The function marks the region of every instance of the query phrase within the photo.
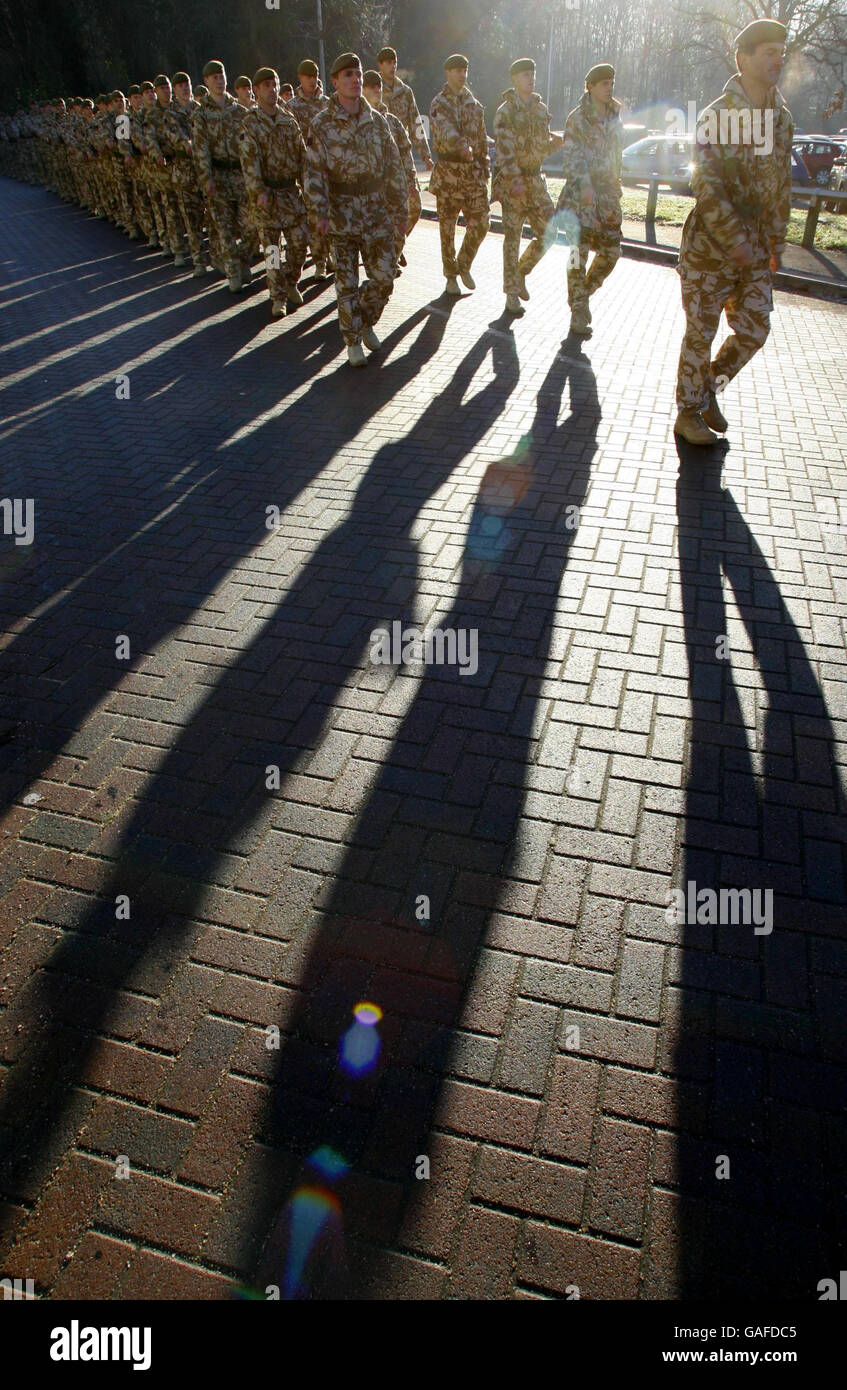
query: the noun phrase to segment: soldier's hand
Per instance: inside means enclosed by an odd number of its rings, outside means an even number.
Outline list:
[[[468,162],[472,162],[473,158],[473,150],[469,143],[465,142],[461,157]]]
[[[770,268],[773,273],[778,272],[781,268],[781,256],[775,253],[770,256]]]
[[[270,198],[268,192],[264,191],[257,196],[257,206],[263,209],[267,209],[270,202]]]
[[[728,255],[730,259],[736,266],[746,266],[751,264],[753,259],[753,251],[749,242],[745,240],[732,248]]]
[[[316,226],[319,233],[325,237],[329,235],[330,227],[329,219],[322,218],[317,220]]]
[[[434,162],[431,156],[427,155],[424,160],[424,165],[427,171],[431,171],[434,167]]]

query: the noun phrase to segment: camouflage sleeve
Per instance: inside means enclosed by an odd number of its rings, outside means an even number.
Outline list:
[[[187,143],[175,113],[169,110],[165,114],[163,122],[166,137],[171,150],[184,149]]]
[[[328,164],[325,150],[320,134],[320,128],[316,131],[313,123],[305,149],[305,164],[303,186],[304,198],[308,206],[312,208],[315,218],[319,220],[329,220],[329,189]]]
[[[397,146],[404,169],[405,169],[412,149],[412,143],[405,127],[399,119],[389,114],[388,122],[391,134]]]
[[[583,180],[590,180],[588,165],[588,148],[575,117],[570,115],[566,122],[563,135],[562,158],[563,175],[569,183],[579,183]]]
[[[383,148],[383,195],[390,216],[394,222],[406,216],[408,205],[408,184],[398,148],[392,136],[388,122],[383,119],[381,129]]]
[[[779,180],[773,205],[769,207],[765,230],[769,238],[772,254],[779,256],[784,255],[787,229],[790,220],[792,176],[791,167],[791,149],[794,129],[793,122],[789,117],[783,129],[778,129],[776,143],[779,172]]]
[[[410,89],[408,103],[408,121],[407,126],[410,140],[419,156],[424,161],[431,158],[431,154],[424,127],[413,92]]]
[[[238,136],[239,157],[249,199],[254,200],[266,190],[262,174],[261,154],[258,141],[249,120],[244,121]]]
[[[433,137],[433,142],[443,153],[459,155],[466,142],[465,138],[456,128],[451,118],[451,112],[441,93],[433,99],[430,110],[430,119]]]
[[[496,169],[510,182],[522,178],[517,159],[514,131],[510,120],[507,106],[503,104],[498,110],[495,117],[493,130],[496,156]]]
[[[207,130],[204,114],[202,109],[195,112],[192,118],[192,150],[198,178],[203,185],[212,180],[212,163]]]
[[[485,126],[484,108],[479,103],[475,109],[475,130],[472,144],[475,158],[474,162],[480,166],[486,180],[490,177],[490,160],[488,146],[488,138]]]
[[[724,165],[720,145],[697,141],[694,151],[694,166],[691,177],[691,187],[696,199],[697,214],[708,234],[727,252],[748,239],[748,234],[727,193]]]

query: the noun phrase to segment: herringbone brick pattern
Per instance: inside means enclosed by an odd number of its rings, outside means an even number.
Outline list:
[[[533,275],[527,316],[512,326],[501,314],[499,237],[484,243],[473,297],[442,299],[436,227],[420,224],[381,328],[385,346],[362,373],[344,366],[331,286],[310,288],[298,314],[271,325],[266,298],[199,283],[42,191],[3,182],[2,496],[35,500],[34,544],[0,535],[1,988],[0,1274],[33,1278],[42,1297],[226,1299],[237,1285],[362,1298],[670,1298],[729,1293],[807,1298],[845,1263],[845,825],[847,534],[832,523],[847,482],[845,308],[779,295],[770,342],[727,395],[730,448],[679,456],[670,428],[682,318],[674,273],[624,260],[596,299],[594,339],[563,345],[565,250],[555,247]],[[372,663],[371,632],[394,623],[477,632],[479,669]],[[770,889],[773,928],[668,919],[671,889]],[[301,1281],[286,1256],[291,1220],[312,1201],[322,1213]],[[377,1065],[344,1070],[338,1049],[379,1038]],[[374,1030],[353,1020],[361,1000],[383,1010]]]

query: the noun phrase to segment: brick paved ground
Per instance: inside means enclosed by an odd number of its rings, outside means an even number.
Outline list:
[[[597,299],[594,340],[562,347],[564,251],[556,248],[533,276],[530,313],[512,329],[501,316],[499,237],[478,258],[479,291],[455,304],[439,297],[436,226],[421,223],[383,325],[385,348],[363,373],[343,365],[331,286],[311,288],[297,316],[271,326],[266,300],[199,283],[42,191],[3,182],[2,496],[35,498],[35,544],[1,538],[0,762],[5,803],[0,854],[3,1099],[0,1103],[0,1274],[31,1278],[46,1296],[227,1298],[234,1283],[286,1285],[286,1229],[324,1218],[306,1273],[315,1292],[413,1298],[638,1297],[779,1293],[807,1299],[845,1264],[845,834],[837,771],[845,759],[847,537],[824,525],[845,485],[847,309],[780,295],[769,345],[727,394],[730,447],[679,456],[671,434],[674,371],[682,325],[677,277],[662,267],[623,261]],[[479,671],[371,664],[370,632],[395,620],[478,630]],[[698,886],[773,889],[773,930],[667,922],[669,890],[692,879]],[[383,1009],[379,1065],[357,1077],[339,1066],[339,1048],[375,1038],[350,1012],[363,999]]]

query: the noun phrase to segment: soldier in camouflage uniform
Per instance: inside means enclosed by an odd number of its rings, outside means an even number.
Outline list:
[[[166,216],[164,204],[159,188],[159,168],[151,152],[148,137],[151,112],[155,120],[155,109],[157,105],[156,89],[151,81],[146,80],[141,83],[142,105],[140,127],[143,144],[142,163],[142,175],[153,217],[156,231],[156,241],[162,251],[168,253],[168,236]]]
[[[124,165],[129,181],[131,197],[136,221],[141,228],[149,247],[158,244],[153,215],[147,191],[143,167],[144,147],[141,127],[143,104],[140,85],[134,84],[128,88],[129,109],[127,113],[128,121],[125,137],[118,136],[119,144],[124,156]]]
[[[120,224],[128,233],[131,239],[136,239],[140,233],[132,195],[132,188],[125,163],[122,132],[129,129],[129,119],[126,98],[119,89],[111,93],[111,118],[109,123],[107,148],[111,179],[115,193]]]
[[[304,190],[308,204],[312,204],[319,229],[326,235],[332,233],[336,254],[336,287],[340,328],[348,349],[348,361],[355,366],[366,365],[362,344],[375,351],[380,345],[374,329],[394,288],[394,234],[404,232],[409,193],[400,158],[386,119],[361,98],[362,70],[358,56],[348,52],[337,57],[331,70],[334,93],[326,110],[314,117],[306,143],[307,162]],[[368,278],[359,286],[359,254]]]
[[[190,76],[182,70],[173,75],[173,98],[162,119],[162,136],[167,145],[173,189],[181,217],[194,267],[193,274],[195,278],[205,278],[207,271],[203,247],[204,203],[193,159],[191,142],[193,114],[200,106],[192,97]]]
[[[166,117],[172,106],[172,86],[167,74],[159,74],[154,80],[156,102],[148,112],[145,127],[148,151],[155,166],[155,183],[165,215],[168,242],[177,266],[185,265],[183,219],[172,176],[173,153],[166,123]]]
[[[436,197],[443,267],[447,294],[460,295],[457,275],[470,290],[476,286],[469,270],[489,227],[488,181],[490,165],[483,107],[473,96],[466,84],[468,61],[462,54],[452,54],[445,62],[446,83],[430,104],[431,135],[437,162],[430,181],[430,190]],[[461,211],[465,215],[466,231],[457,257],[455,249],[456,228]]]
[[[535,62],[525,57],[512,64],[509,72],[515,85],[505,93],[494,122],[496,161],[492,192],[493,199],[502,203],[503,239],[504,288],[507,311],[520,316],[525,312],[520,301],[529,299],[525,278],[543,256],[549,245],[548,225],[554,211],[541,168],[548,155],[562,147],[562,137],[551,135],[549,111],[538,94],[534,92]],[[529,222],[534,238],[519,259],[521,234],[525,220]]]
[[[270,250],[271,257],[267,265],[267,282],[273,317],[283,317],[288,306],[296,307],[304,303],[297,285],[305,262],[308,239],[308,226],[301,188],[304,175],[305,149],[299,125],[279,101],[279,77],[275,70],[266,67],[258,70],[252,80],[258,104],[244,119],[239,139],[241,163],[252,217],[267,259]],[[280,264],[284,238],[286,259]]]
[[[250,267],[255,244],[255,233],[250,226],[240,158],[239,138],[244,111],[226,89],[226,71],[220,60],[210,60],[203,69],[203,76],[209,80],[209,94],[194,113],[192,123],[192,148],[200,185],[206,195],[209,215],[214,227],[230,289],[234,293],[249,285],[252,277]]]
[[[567,116],[563,142],[563,169],[565,181],[557,206],[571,243],[568,276],[568,298],[571,311],[570,333],[586,337],[592,334],[589,298],[606,279],[620,258],[622,190],[620,180],[622,146],[621,105],[612,95],[615,74],[612,64],[596,64],[586,75],[586,90],[577,107]],[[587,268],[588,251],[594,251],[591,267]]]
[[[280,89],[280,102],[284,105],[288,106],[294,95],[294,91],[293,86],[289,83],[284,83]]]
[[[399,118],[389,111],[382,100],[383,88],[382,80],[379,71],[369,70],[363,74],[363,95],[370,105],[386,118],[401,159],[408,186],[417,182],[411,142],[405,128]],[[403,249],[408,231],[403,235],[395,230],[395,278],[401,274],[401,266],[406,264]],[[412,200],[410,196],[407,212],[407,227],[413,224],[410,211]]]
[[[251,79],[245,75],[241,75],[234,80],[233,89],[236,99],[245,111],[254,110],[256,103],[254,98],[253,85]]]
[[[786,28],[778,21],[760,20],[749,25],[736,37],[737,74],[728,81],[721,96],[699,116],[692,185],[697,201],[684,226],[679,261],[686,330],[679,361],[675,432],[692,444],[712,444],[728,427],[715,396],[763,345],[769,333],[773,274],[779,269],[790,214],[793,119],[776,85],[782,69]],[[723,310],[732,331],[710,363],[711,347]]]
[[[298,71],[299,86],[287,106],[288,112],[298,121],[304,141],[308,144],[308,137],[314,118],[329,106],[329,98],[324,95],[317,65],[312,59],[305,59],[299,64]],[[315,278],[321,280],[327,278],[327,265],[331,255],[328,239],[317,228],[317,218],[312,204],[307,201],[307,213],[309,225],[309,240],[315,271]]]
[[[427,170],[433,170],[434,164],[427,139],[424,125],[411,87],[397,77],[397,53],[391,46],[385,46],[377,55],[377,62],[382,81],[383,101],[388,111],[400,120],[414,149]],[[414,178],[410,183],[407,238],[420,218],[422,210],[421,193],[413,158],[412,171]],[[405,264],[405,260],[401,255],[401,264]]]

